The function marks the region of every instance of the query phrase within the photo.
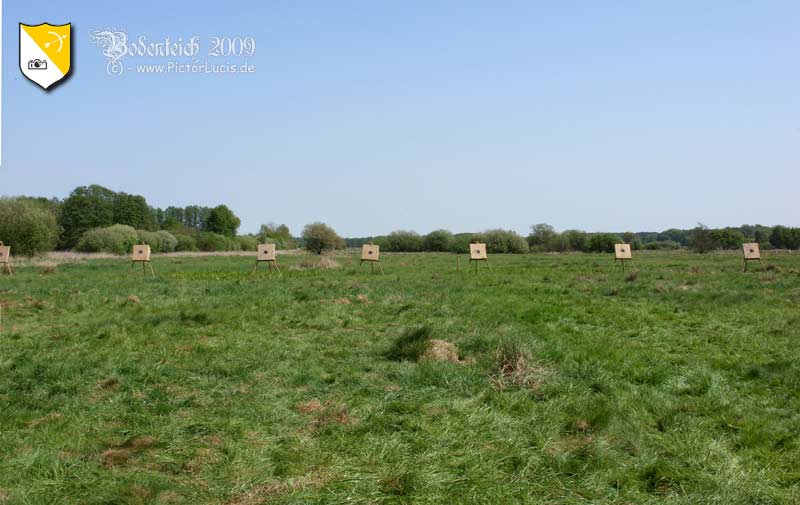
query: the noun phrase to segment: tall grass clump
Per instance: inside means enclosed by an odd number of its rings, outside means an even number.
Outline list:
[[[432,330],[430,326],[425,325],[419,327],[407,329],[395,340],[391,346],[385,353],[386,358],[393,361],[417,361],[426,351],[432,338]]]

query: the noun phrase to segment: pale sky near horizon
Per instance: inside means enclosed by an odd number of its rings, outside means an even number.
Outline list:
[[[262,222],[286,223],[296,235],[304,224],[321,219],[346,236],[380,235],[397,229],[471,231],[500,227],[525,233],[532,223],[547,222],[559,229],[659,231],[670,227],[691,228],[699,221],[715,227],[748,223],[800,225],[800,29],[800,1],[615,2],[453,1],[246,1],[206,2],[172,1],[106,2],[3,0],[1,195],[65,196],[76,186],[97,183],[115,190],[144,195],[155,207],[228,204],[242,219],[242,232],[254,232]],[[126,33],[130,42],[199,37],[199,61],[254,64],[254,74],[137,74],[136,64],[192,61],[179,58],[125,56],[123,75],[107,76],[107,60],[88,34],[110,27]],[[47,94],[25,78],[18,67],[18,23],[73,23],[73,71],[69,79]],[[255,38],[257,51],[250,57],[208,57],[207,52],[213,36]]]

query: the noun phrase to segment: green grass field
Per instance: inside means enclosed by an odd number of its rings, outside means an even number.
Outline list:
[[[156,279],[129,272],[126,260],[101,259],[49,268],[20,266],[14,278],[0,277],[0,504],[270,503],[315,504],[354,503],[693,503],[745,504],[800,503],[800,254],[767,255],[768,270],[742,274],[739,255],[639,254],[639,277],[612,271],[610,255],[530,255],[489,257],[495,273],[456,271],[454,255],[384,255],[385,276],[373,275],[352,256],[335,257],[342,269],[289,269],[313,257],[280,257],[284,276],[262,273],[250,278],[252,259],[242,257],[154,258]],[[428,337],[456,344],[461,363],[419,358]]]

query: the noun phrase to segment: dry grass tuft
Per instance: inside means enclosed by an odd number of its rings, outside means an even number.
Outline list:
[[[112,377],[105,379],[100,381],[95,384],[95,387],[102,390],[111,391],[115,391],[119,389],[119,379]]]
[[[495,372],[490,378],[490,382],[496,389],[501,390],[512,388],[520,388],[529,389],[535,393],[540,391],[542,386],[552,371],[543,365],[534,363],[529,354],[517,343],[512,340],[499,345],[495,352]]]
[[[421,358],[441,362],[462,363],[459,358],[457,347],[453,343],[439,339],[429,339],[426,350],[422,353]]]
[[[290,270],[302,271],[307,270],[332,270],[341,268],[341,264],[329,257],[323,256],[317,260],[304,260],[291,266]]]
[[[30,421],[27,426],[30,428],[35,428],[43,424],[56,420],[60,419],[64,417],[62,413],[56,412],[52,412],[40,418]]]
[[[40,266],[40,274],[44,276],[45,275],[49,275],[55,273],[57,269],[58,264],[54,262],[43,262]]]

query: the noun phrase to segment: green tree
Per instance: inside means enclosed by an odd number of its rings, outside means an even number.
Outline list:
[[[528,243],[531,248],[542,250],[547,249],[552,240],[558,235],[555,230],[551,225],[544,223],[540,223],[531,226],[531,231],[527,238]]]
[[[295,248],[296,244],[287,225],[283,224],[279,225],[272,223],[262,224],[259,232],[257,236],[258,240],[262,243],[275,243],[278,249],[288,249]]]
[[[689,238],[689,245],[692,250],[698,253],[703,254],[709,252],[717,247],[712,232],[702,223],[698,223],[698,225],[692,232]]]
[[[12,254],[30,256],[50,251],[56,246],[60,229],[53,214],[48,208],[25,199],[7,198],[0,198],[0,241],[12,248]]]
[[[155,230],[156,224],[154,216],[144,197],[139,195],[133,195],[122,192],[113,194],[113,223],[127,225],[138,229],[142,229],[150,231]]]
[[[772,246],[776,248],[789,249],[796,249],[800,248],[800,228],[791,228],[779,225],[773,228],[769,241]]]
[[[711,231],[711,236],[714,243],[717,247],[721,247],[723,249],[732,250],[741,248],[741,247],[745,240],[744,235],[739,230],[731,228],[726,228],[724,229],[719,229]]]
[[[225,205],[220,205],[212,209],[205,221],[204,226],[204,231],[215,233],[229,237],[235,237],[241,222],[239,218]]]
[[[59,223],[62,228],[61,245],[70,248],[76,244],[84,232],[94,228],[107,227],[114,224],[115,193],[107,188],[97,185],[78,187],[65,199],[61,207],[61,213]]]
[[[339,249],[344,247],[344,240],[336,233],[334,229],[323,223],[319,222],[306,225],[302,233],[302,237],[304,246],[308,251],[319,254],[325,251]]]
[[[417,252],[422,250],[423,246],[423,240],[421,236],[413,231],[398,230],[391,233],[386,237],[386,250],[393,252]]]
[[[427,251],[440,252],[449,251],[453,240],[453,235],[449,230],[440,229],[431,232],[424,237],[423,242],[423,249]]]

